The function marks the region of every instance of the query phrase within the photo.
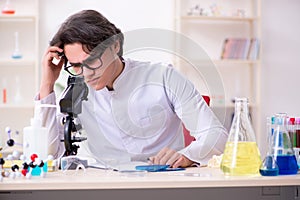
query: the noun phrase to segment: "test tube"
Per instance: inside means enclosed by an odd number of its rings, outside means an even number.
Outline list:
[[[3,94],[3,103],[6,104],[7,100],[7,93],[6,88],[3,88],[2,92]]]
[[[3,79],[2,82],[2,87],[3,85],[2,92],[2,103],[5,104],[7,103],[7,88],[6,90],[7,86],[7,82],[6,79]]]
[[[292,146],[292,147],[296,147],[296,135],[295,130],[296,132],[295,121],[295,117],[289,117],[288,122],[288,130]]]
[[[297,117],[295,120],[296,129],[295,132],[295,147],[300,148],[300,117]]]
[[[19,33],[17,32],[15,32],[15,49],[12,55],[13,60],[14,59],[18,59],[22,58],[22,55],[19,49]]]
[[[295,131],[293,141],[293,148],[297,161],[299,169],[300,167],[300,153],[299,155],[300,149],[300,117],[296,117],[298,118],[295,118]]]

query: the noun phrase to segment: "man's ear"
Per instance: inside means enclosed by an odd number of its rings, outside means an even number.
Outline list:
[[[120,50],[120,44],[119,40],[115,40],[117,41],[114,43],[113,49],[116,55],[117,54],[118,54]]]

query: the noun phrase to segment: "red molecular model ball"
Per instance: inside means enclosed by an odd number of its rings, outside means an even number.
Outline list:
[[[37,154],[32,154],[30,158],[33,163],[38,156],[37,155]]]

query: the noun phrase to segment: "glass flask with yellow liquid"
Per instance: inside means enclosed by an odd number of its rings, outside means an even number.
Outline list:
[[[224,174],[228,176],[254,176],[259,175],[259,170],[261,162],[260,152],[257,145],[253,128],[251,124],[248,106],[248,98],[235,98],[235,111],[234,116],[227,140],[220,167]]]

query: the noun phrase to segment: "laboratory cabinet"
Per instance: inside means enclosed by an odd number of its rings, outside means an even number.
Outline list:
[[[27,0],[17,1],[13,0],[9,1],[4,0],[0,2],[0,31],[1,29],[0,40],[1,45],[0,50],[0,87],[1,91],[0,112],[0,146],[6,146],[6,141],[9,136],[5,131],[6,126],[11,128],[11,135],[16,143],[22,143],[22,131],[24,127],[29,125],[31,116],[33,116],[34,104],[33,100],[38,88],[39,71],[38,44],[39,39],[38,25],[39,21],[38,14],[38,0]]]
[[[176,31],[198,44],[207,55],[209,61],[197,56],[193,57],[191,62],[186,62],[178,61],[181,71],[192,80],[199,91],[211,97],[211,106],[216,114],[229,130],[234,109],[234,97],[248,97],[254,129],[258,131],[260,126],[260,95],[261,43],[261,25],[260,0],[250,0],[238,1],[230,0],[226,1],[218,0],[214,1],[208,0],[176,0],[175,7],[175,18],[174,25]],[[215,80],[221,82],[221,88],[215,89],[214,82],[207,80],[205,71],[213,71],[217,71],[213,75]],[[200,75],[194,72],[192,67],[190,67],[191,63],[196,66],[200,66]],[[177,42],[176,47],[182,49],[186,48],[184,43]]]

